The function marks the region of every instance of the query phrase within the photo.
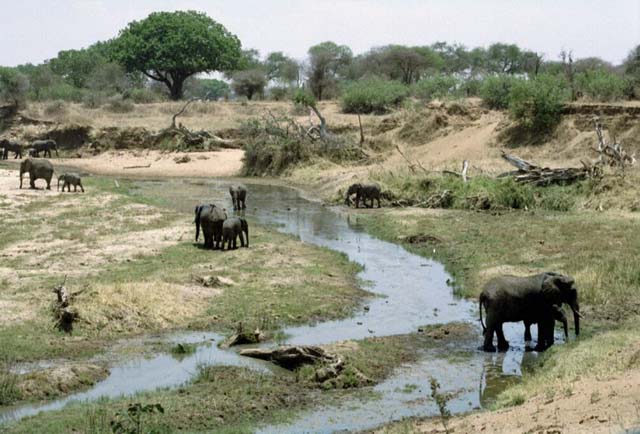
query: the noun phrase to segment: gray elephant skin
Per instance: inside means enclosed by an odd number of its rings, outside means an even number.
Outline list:
[[[552,313],[554,320],[560,322],[563,326],[564,336],[566,342],[568,339],[568,322],[566,317],[561,307],[556,305],[551,306]],[[524,338],[525,342],[531,342],[532,338],[530,330],[530,326],[534,324],[523,320],[525,328]]]
[[[38,140],[34,141],[31,145],[32,152],[34,157],[39,157],[40,152],[44,152],[44,157],[52,158],[51,151],[52,148],[55,152],[57,157],[58,155],[57,143],[51,139],[45,140]]]
[[[237,239],[239,236],[242,247],[249,247],[249,237],[247,220],[241,217],[233,217],[224,221],[222,228],[223,240],[222,247],[224,251],[225,245],[228,250],[237,249]],[[246,244],[243,236],[243,232],[246,237]]]
[[[82,183],[81,178],[78,174],[74,173],[66,173],[59,176],[57,182],[57,190],[60,191],[60,182],[63,181],[62,191],[64,192],[66,187],[68,192],[72,191],[71,190],[71,186],[75,187],[74,188],[74,192],[76,192],[78,186],[84,194],[85,193]]]
[[[246,187],[241,185],[236,186],[229,186],[229,192],[232,199],[233,205],[233,210],[240,210],[246,208],[246,200],[247,192]]]
[[[35,181],[38,179],[44,179],[47,184],[47,189],[50,189],[50,185],[54,170],[52,165],[48,160],[27,158],[20,163],[20,188],[22,188],[23,176],[25,173],[29,173],[30,179],[30,188],[35,189]]]
[[[225,210],[212,204],[207,205],[198,205],[195,209],[195,215],[196,235],[195,240],[198,241],[201,226],[204,237],[204,244],[205,248],[217,249],[222,247],[222,229],[223,223],[227,218]]]
[[[497,335],[499,351],[505,351],[510,347],[504,336],[502,326],[506,322],[517,322],[522,321],[526,324],[538,324],[538,340],[535,351],[544,351],[554,343],[553,330],[559,307],[566,303],[572,309],[574,317],[575,335],[579,336],[579,321],[580,315],[577,290],[573,277],[551,272],[546,272],[529,276],[503,276],[492,279],[486,284],[479,297],[480,307],[480,320],[482,324],[484,337],[483,350],[492,352],[496,350],[493,344],[493,334]],[[482,308],[486,310],[486,326],[482,319]]]
[[[1,155],[1,159],[5,160],[8,159],[9,152],[14,152],[14,159],[22,158],[22,147],[19,143],[5,139],[1,139],[0,142],[0,147],[2,150]]]
[[[380,203],[381,191],[379,184],[365,184],[357,183],[351,185],[346,192],[345,203],[348,207],[351,202],[351,196],[355,194],[356,195],[355,202],[355,207],[359,208],[360,200],[366,208],[366,200],[370,200],[370,208],[372,208],[376,199],[378,208],[382,207]]]

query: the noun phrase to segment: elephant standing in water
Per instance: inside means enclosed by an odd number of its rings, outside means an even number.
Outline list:
[[[551,306],[552,311],[552,315],[555,321],[562,322],[565,339],[566,342],[568,339],[568,322],[566,317],[561,307],[556,305]],[[531,342],[532,338],[530,330],[531,322],[524,321],[525,331],[524,338],[525,342]]]
[[[233,205],[233,210],[238,210],[245,209],[246,205],[245,201],[246,201],[247,192],[246,187],[241,185],[236,186],[229,186],[229,192],[232,199]]]
[[[29,173],[30,179],[30,188],[35,190],[35,181],[38,179],[44,179],[47,185],[46,189],[50,190],[50,184],[54,170],[52,165],[48,160],[40,159],[33,159],[27,158],[20,163],[20,188],[22,188],[23,177],[24,173]]]
[[[213,204],[207,205],[198,205],[195,209],[195,215],[196,235],[195,240],[198,241],[200,228],[201,226],[205,241],[204,243],[205,248],[217,249],[222,247],[222,229],[223,223],[227,218],[225,210],[221,208],[217,207]]]
[[[381,206],[380,202],[381,192],[381,187],[377,184],[363,184],[357,183],[351,185],[346,192],[345,203],[348,207],[351,202],[351,197],[354,193],[356,195],[355,204],[356,208],[358,208],[361,199],[365,207],[367,207],[366,200],[369,199],[371,203],[369,207],[373,209],[374,199],[377,200],[377,204],[379,209]]]
[[[22,158],[22,147],[19,143],[5,139],[1,139],[0,142],[0,148],[2,151],[0,155],[1,159],[5,160],[9,158],[8,157],[9,152],[14,152],[14,159]]]
[[[502,328],[502,323],[524,321],[525,325],[538,323],[538,340],[535,351],[543,351],[554,343],[553,329],[558,313],[558,308],[564,303],[569,305],[574,314],[575,334],[579,336],[579,320],[580,316],[577,291],[574,279],[569,276],[551,272],[546,272],[525,277],[511,276],[503,276],[492,279],[485,286],[480,296],[480,318],[483,328],[484,340],[483,347],[484,351],[495,351],[493,344],[493,334],[497,334],[499,351],[506,351],[509,347],[509,343],[505,339]],[[482,310],[483,306],[486,312],[486,327],[482,320]]]
[[[237,248],[237,239],[239,236],[242,247],[249,247],[248,223],[243,217],[234,217],[224,221],[222,228],[223,239],[222,246],[223,251],[226,243],[226,248],[229,250]],[[245,234],[246,238],[246,246],[243,234]]]
[[[75,173],[66,173],[59,176],[57,182],[57,188],[59,192],[60,186],[60,182],[63,181],[62,191],[64,192],[66,186],[69,193],[71,190],[71,186],[74,185],[74,192],[76,192],[78,186],[80,187],[82,192],[84,193],[84,189],[81,181],[81,177]]]
[[[32,143],[31,148],[35,157],[39,157],[40,152],[44,152],[44,157],[52,158],[51,149],[55,150],[56,156],[59,156],[57,148],[57,142],[51,139],[45,140],[37,140]]]

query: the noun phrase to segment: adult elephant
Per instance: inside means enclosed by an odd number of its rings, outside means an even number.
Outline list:
[[[46,188],[50,191],[50,185],[54,170],[52,165],[48,160],[40,159],[33,159],[27,158],[20,163],[20,188],[22,188],[23,178],[24,173],[29,173],[30,181],[30,188],[35,190],[35,181],[38,179],[44,179],[47,185]]]
[[[232,199],[233,205],[233,210],[240,210],[246,208],[246,200],[247,192],[246,187],[241,185],[236,186],[229,186],[229,192]]]
[[[234,217],[224,221],[222,228],[222,237],[223,235],[222,247],[223,251],[225,247],[229,250],[237,248],[237,239],[239,236],[242,247],[249,247],[248,223],[243,217]],[[245,243],[245,238],[246,236],[246,246]]]
[[[482,324],[484,337],[483,350],[488,351],[495,351],[493,344],[493,334],[497,335],[499,351],[506,351],[510,346],[504,336],[502,328],[503,323],[523,321],[527,324],[538,323],[538,340],[535,351],[543,351],[553,344],[553,327],[555,323],[556,307],[566,304],[573,310],[576,337],[579,333],[579,320],[580,316],[577,291],[573,277],[551,272],[546,272],[529,276],[503,276],[492,279],[485,286],[479,298],[480,304],[480,320]],[[482,310],[483,306],[486,312],[486,325],[482,321]]]
[[[221,208],[217,207],[213,204],[207,205],[198,205],[195,209],[195,215],[196,235],[195,240],[198,241],[200,229],[201,226],[205,242],[204,241],[205,248],[217,249],[222,247],[222,226],[227,217],[225,210]]]
[[[14,159],[22,158],[22,147],[19,143],[5,139],[1,139],[0,142],[0,147],[2,150],[0,157],[4,160],[8,159],[9,152],[14,152]]]
[[[33,150],[36,157],[39,157],[40,152],[44,152],[44,157],[52,158],[51,152],[52,148],[54,150],[57,156],[59,156],[57,148],[57,144],[55,140],[48,139],[46,140],[37,140],[32,143],[31,147]]]
[[[375,200],[377,200],[378,209],[381,207],[380,201],[381,193],[381,187],[377,184],[368,184],[354,183],[348,189],[345,198],[345,203],[348,207],[351,202],[351,196],[356,194],[355,205],[357,209],[359,206],[361,199],[365,207],[367,206],[366,201],[368,198],[370,201],[370,208],[372,208]]]

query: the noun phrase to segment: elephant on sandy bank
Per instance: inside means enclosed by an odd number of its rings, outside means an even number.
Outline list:
[[[348,207],[351,203],[351,196],[355,194],[356,195],[355,202],[355,207],[358,208],[361,199],[365,207],[367,207],[366,200],[369,199],[371,203],[368,207],[373,208],[374,200],[376,200],[379,209],[381,206],[380,202],[381,192],[381,187],[377,184],[365,184],[357,183],[351,185],[346,192],[345,203]]]
[[[535,351],[543,351],[554,343],[553,331],[558,309],[563,303],[569,305],[574,314],[575,334],[579,335],[579,319],[581,315],[579,309],[577,289],[573,277],[551,272],[547,272],[524,277],[516,276],[501,276],[488,281],[479,297],[480,307],[480,320],[482,324],[484,337],[483,350],[488,351],[495,351],[493,344],[493,334],[497,335],[499,351],[505,351],[510,347],[504,336],[502,326],[506,322],[517,322],[522,321],[526,324],[538,323],[538,340]],[[482,308],[486,310],[486,326],[482,319]]]
[[[66,173],[59,176],[57,182],[57,190],[60,191],[60,182],[63,181],[62,191],[64,192],[66,187],[68,192],[72,191],[71,190],[71,186],[73,185],[75,193],[77,190],[78,186],[84,194],[84,189],[82,183],[81,178],[78,174],[74,173]]]
[[[55,150],[56,156],[59,156],[56,141],[51,139],[45,140],[38,140],[34,141],[31,145],[32,152],[34,157],[39,157],[40,152],[44,152],[44,157],[52,158],[51,149]]]
[[[22,158],[22,154],[23,152],[22,147],[19,143],[5,139],[1,139],[0,142],[0,148],[2,151],[0,154],[0,159],[4,160],[8,159],[9,152],[14,152],[14,159]]]
[[[30,188],[35,189],[35,181],[38,179],[44,179],[47,185],[46,188],[50,191],[50,185],[54,170],[52,165],[48,160],[27,158],[21,162],[19,175],[20,177],[20,188],[22,188],[23,178],[24,173],[29,173],[30,179]]]
[[[195,209],[195,218],[194,222],[196,227],[196,233],[195,240],[198,241],[201,226],[205,240],[204,245],[207,248],[217,249],[222,247],[222,229],[223,223],[227,218],[226,212],[224,209],[217,207],[213,204],[206,205],[198,205]]]

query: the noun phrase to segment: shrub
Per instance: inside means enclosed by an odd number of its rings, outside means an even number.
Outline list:
[[[480,87],[479,93],[485,104],[490,108],[500,110],[509,108],[509,98],[512,86],[517,79],[509,75],[493,75],[484,79]]]
[[[398,105],[406,98],[409,92],[408,87],[399,82],[386,80],[378,78],[367,78],[347,85],[341,99],[341,104],[343,112],[348,113],[372,113],[381,114],[387,112],[390,108]]]
[[[268,89],[270,98],[276,101],[283,101],[289,99],[291,95],[291,90],[289,87],[279,86],[275,86]]]
[[[84,95],[84,91],[69,84],[62,82],[60,82],[40,90],[40,100],[44,101],[49,100],[58,100],[74,102],[81,102]]]
[[[82,99],[82,103],[84,107],[92,109],[98,108],[102,106],[105,102],[106,98],[105,94],[98,92],[87,92]]]
[[[16,106],[21,106],[25,104],[26,100],[26,96],[29,85],[28,79],[22,74],[12,68],[4,67],[0,67],[0,101],[8,102]]]
[[[425,78],[424,78],[416,83],[413,87],[412,92],[414,96],[423,100],[428,101],[437,98],[447,98],[460,96],[461,92],[459,80],[450,75],[437,75]]]
[[[106,109],[109,111],[116,113],[125,113],[133,111],[135,107],[133,103],[129,100],[125,99],[120,95],[114,95],[107,100]]]
[[[568,97],[568,92],[562,81],[556,77],[548,75],[540,75],[530,80],[518,80],[513,83],[509,98],[509,108],[512,115],[524,129],[532,133],[549,133],[556,127],[560,120],[560,113],[564,103]]]
[[[167,97],[160,93],[151,89],[143,88],[136,88],[127,93],[129,97],[134,103],[138,104],[142,104],[153,103],[162,101],[167,100]]]
[[[67,112],[67,107],[64,102],[65,101],[58,100],[47,103],[44,109],[44,113],[49,116],[62,115]]]
[[[583,93],[587,98],[598,101],[612,101],[620,99],[625,95],[625,91],[628,86],[624,79],[616,74],[602,69],[582,72],[576,76],[576,81],[577,89]]]

